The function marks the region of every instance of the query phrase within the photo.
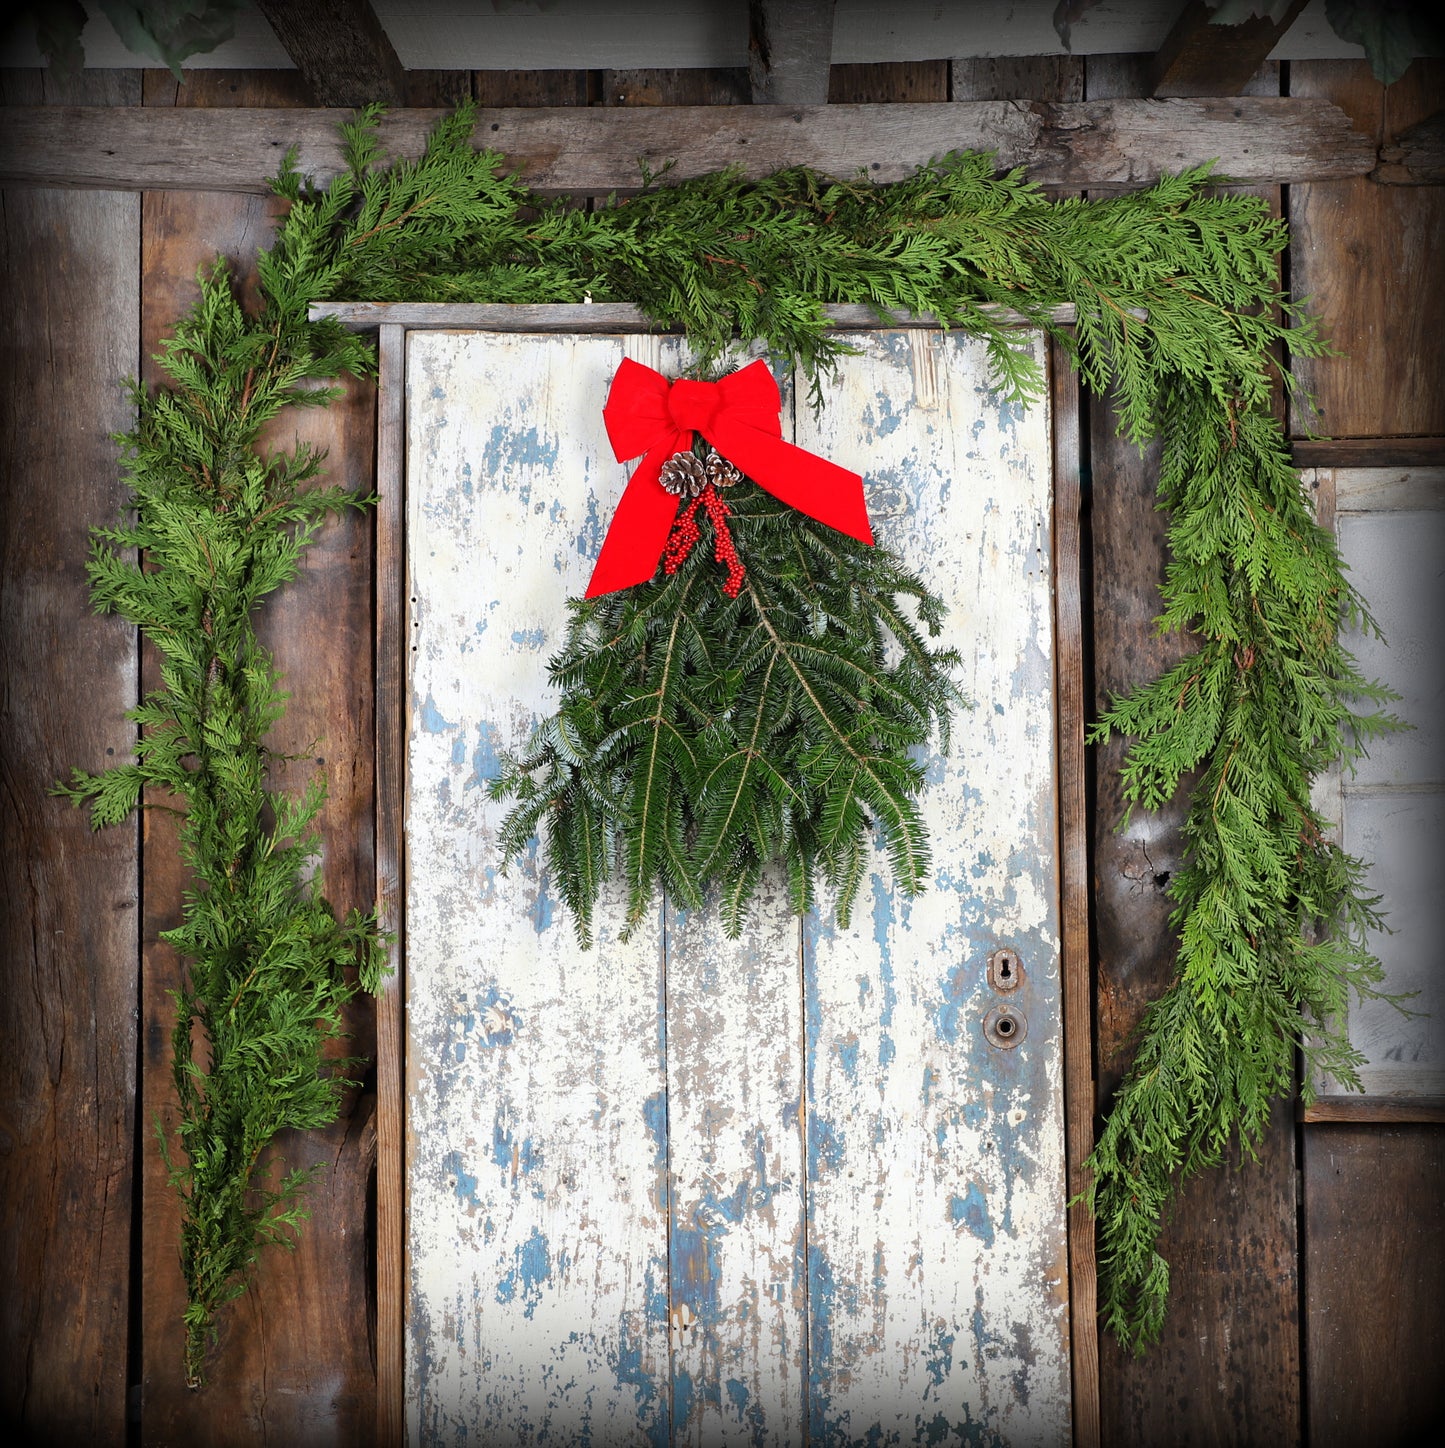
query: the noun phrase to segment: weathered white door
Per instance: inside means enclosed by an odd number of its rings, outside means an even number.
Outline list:
[[[848,931],[824,911],[799,923],[775,891],[739,942],[728,942],[711,914],[660,906],[653,927],[619,944],[617,910],[602,909],[596,948],[582,953],[536,854],[502,876],[495,839],[501,809],[485,797],[500,752],[519,746],[550,705],[545,666],[565,622],[564,599],[582,591],[625,477],[605,439],[600,406],[623,355],[678,376],[682,344],[653,336],[410,332],[407,343],[408,780],[406,793],[407,1415],[413,1443],[1063,1444],[1070,1430],[1054,766],[1049,419],[1044,405],[1023,412],[992,394],[982,345],[962,335],[902,330],[862,334],[817,417],[785,379],[784,436],[864,474],[875,531],[950,601],[949,640],[963,652],[972,711],[958,721],[950,754],[929,760],[926,806],[937,862],[930,892],[911,903],[896,896],[880,858]],[[989,1041],[984,1020],[1001,1009],[1009,1024]]]

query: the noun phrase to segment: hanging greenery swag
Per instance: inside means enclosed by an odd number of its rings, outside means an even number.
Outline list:
[[[244,1290],[261,1246],[291,1241],[306,1214],[304,1174],[271,1175],[276,1133],[333,1121],[355,1065],[327,1055],[355,989],[377,990],[385,949],[375,917],[334,918],[310,862],[321,783],[294,799],[267,788],[268,731],[283,709],[276,671],[253,633],[256,610],[285,581],[328,514],[370,499],[312,483],[321,458],[260,449],[260,430],[286,406],[328,403],[337,377],[372,373],[372,347],[333,320],[308,321],[313,301],[633,302],[660,326],[683,329],[705,374],[751,338],[800,363],[818,393],[846,343],[827,332],[823,303],[865,303],[887,313],[926,313],[985,338],[1002,394],[1035,399],[1044,381],[997,305],[1059,339],[1089,387],[1112,398],[1122,433],[1139,444],[1162,437],[1159,497],[1170,518],[1161,631],[1187,631],[1197,646],[1174,669],[1110,702],[1091,737],[1131,739],[1123,774],[1128,801],[1155,810],[1192,775],[1185,864],[1169,881],[1180,948],[1175,983],[1149,1007],[1088,1165],[1106,1325],[1136,1351],[1160,1333],[1170,1278],[1156,1240],[1181,1177],[1217,1165],[1231,1140],[1255,1148],[1275,1097],[1291,1092],[1297,1058],[1351,1086],[1359,1059],[1341,1026],[1349,992],[1374,993],[1381,972],[1365,941],[1378,920],[1360,874],[1311,803],[1310,782],[1390,726],[1383,689],[1360,676],[1339,634],[1373,625],[1302,490],[1271,406],[1274,348],[1315,356],[1325,350],[1313,319],[1279,292],[1276,267],[1287,233],[1258,198],[1218,194],[1206,167],[1106,200],[1051,199],[985,154],[953,154],[892,185],[834,180],[797,168],[753,182],[728,172],[677,182],[651,176],[640,194],[589,211],[539,200],[471,140],[475,114],[466,106],[437,126],[420,160],[388,162],[378,151],[375,107],[344,127],[346,171],[318,189],[286,162],[273,186],[291,206],[258,266],[260,305],[247,313],[224,262],[200,277],[200,298],[163,349],[164,387],[133,389],[138,421],[119,441],[133,495],[121,526],[96,530],[89,568],[95,606],[135,623],[161,655],[161,684],[130,717],[143,729],[134,759],[62,787],[101,826],[123,820],[151,788],[183,802],[182,850],[193,881],[170,939],[186,960],[173,1045],[180,1126],[163,1148],[182,1204],[187,1378],[198,1386],[217,1309]],[[1072,329],[1050,318],[1062,303],[1078,309]]]

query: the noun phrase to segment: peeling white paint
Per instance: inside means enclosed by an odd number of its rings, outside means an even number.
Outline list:
[[[669,339],[413,333],[408,342],[408,553],[411,581],[407,938],[409,1211],[408,1432],[413,1443],[772,1443],[878,1441],[1062,1444],[1069,1432],[1055,846],[1047,412],[1006,407],[989,392],[983,346],[962,336],[901,331],[862,338],[864,356],[846,359],[821,419],[785,404],[785,435],[864,473],[879,539],[900,550],[951,601],[950,638],[963,652],[974,710],[958,720],[951,755],[929,762],[935,886],[915,903],[896,898],[881,859],[846,932],[827,916],[798,925],[779,890],[765,895],[743,940],[728,943],[707,912],[667,911],[623,946],[605,896],[597,949],[583,955],[535,857],[500,876],[486,777],[549,707],[545,664],[565,624],[565,598],[581,592],[624,480],[601,427],[600,403],[624,353],[675,376],[680,344]],[[1020,952],[1024,981],[1008,1000],[1029,1018],[1025,1044],[1002,1052],[983,1041],[986,953],[1005,943]]]

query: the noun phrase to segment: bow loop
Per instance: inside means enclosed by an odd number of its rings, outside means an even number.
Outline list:
[[[624,358],[613,380],[603,414],[608,436],[619,462],[645,454],[625,489],[602,546],[585,595],[589,598],[644,582],[657,570],[680,500],[661,485],[658,472],[671,455],[689,448],[695,431],[747,476],[790,506],[869,544],[873,542],[860,475],[782,440],[778,384],[761,359],[715,383],[681,380],[671,384],[653,369]]]

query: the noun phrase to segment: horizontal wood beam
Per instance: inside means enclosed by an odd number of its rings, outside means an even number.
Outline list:
[[[862,172],[875,181],[900,180],[927,161],[956,149],[994,150],[1001,168],[1023,165],[1040,184],[1073,187],[1132,186],[1214,159],[1219,175],[1254,184],[1329,179],[1366,174],[1376,165],[1375,148],[1331,102],[1307,98],[1233,97],[1159,100],[1122,99],[1060,104],[1008,101],[786,107],[512,108],[479,111],[475,141],[500,151],[525,182],[540,192],[589,194],[637,188],[643,162],[655,170],[672,161],[680,177],[737,165],[752,177],[800,163],[842,177]],[[289,146],[296,147],[299,169],[324,183],[343,169],[338,126],[351,112],[322,109],[60,107],[8,108],[0,125],[0,184],[265,193]],[[443,109],[402,109],[382,121],[380,140],[392,155],[416,157]]]
[[[400,325],[410,329],[452,329],[463,327],[506,332],[572,332],[651,331],[652,323],[642,310],[628,303],[566,304],[495,304],[343,301],[313,303],[309,310],[311,320],[333,317],[352,330],[371,330],[383,325]],[[834,304],[822,308],[834,330],[873,330],[879,327],[925,329],[938,327],[938,321],[930,315],[889,316],[884,322],[873,308],[864,305]],[[1028,319],[1014,310],[987,303],[979,309],[1005,325],[1026,324]],[[1068,326],[1076,320],[1076,309],[1067,303],[1051,310],[1051,321]]]

